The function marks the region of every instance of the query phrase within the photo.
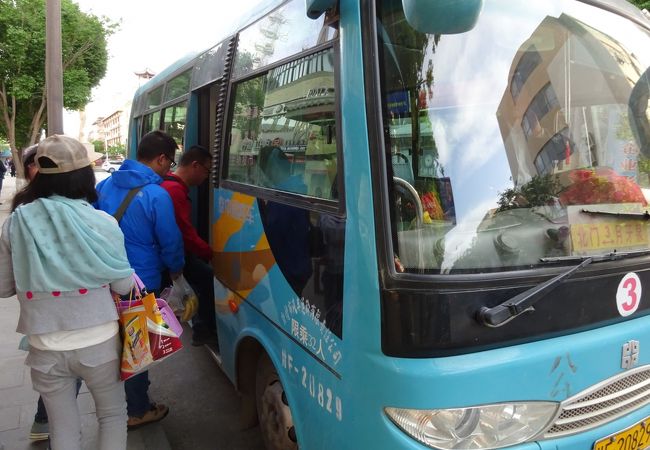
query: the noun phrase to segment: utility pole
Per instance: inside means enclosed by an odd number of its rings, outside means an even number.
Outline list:
[[[61,24],[61,0],[46,0],[46,79],[47,101],[47,113],[48,135],[57,134],[63,134],[63,90]]]

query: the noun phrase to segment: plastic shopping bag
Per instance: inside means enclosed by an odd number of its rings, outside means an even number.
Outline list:
[[[183,331],[182,325],[180,323],[178,319],[175,315],[172,309],[163,298],[156,298],[157,305],[164,321],[175,334],[180,337]]]
[[[179,337],[182,327],[164,300],[156,298],[153,293],[147,294],[140,279],[135,275],[136,286],[129,299],[125,301],[116,296],[116,306],[119,314],[123,344],[121,367],[121,379],[125,380],[136,374],[148,369],[151,365],[160,361],[175,353],[183,347]]]
[[[147,369],[154,361],[149,339],[149,334],[147,330],[147,321],[145,308],[140,300],[118,307],[120,325],[123,343],[120,374],[122,380],[126,380],[132,376]]]
[[[182,343],[177,333],[173,331],[172,327],[168,324],[164,320],[156,298],[153,294],[147,294],[142,300],[147,316],[147,328],[149,336],[151,351],[154,361],[160,361],[176,352],[182,348]],[[175,326],[180,327],[180,323],[176,322]],[[176,320],[175,316],[171,316]]]
[[[173,284],[171,288],[167,288],[161,293],[161,297],[165,299],[174,312],[179,316],[182,322],[187,322],[195,315],[198,310],[198,298],[190,285],[185,278],[181,274],[177,279],[173,280]]]

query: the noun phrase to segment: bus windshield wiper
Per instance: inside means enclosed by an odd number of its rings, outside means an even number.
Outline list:
[[[529,311],[534,311],[533,305],[540,299],[558,286],[565,280],[570,277],[579,270],[593,262],[594,257],[586,257],[582,262],[557,276],[545,282],[531,288],[515,296],[496,306],[489,308],[485,306],[481,307],[477,313],[477,319],[479,323],[489,327],[499,327],[504,325],[523,313]]]
[[[625,218],[645,220],[650,220],[650,214],[647,210],[643,212],[615,212],[603,210],[594,210],[582,209],[581,212],[586,214],[597,215],[607,215]]]
[[[612,261],[629,258],[632,258],[640,256],[644,256],[650,254],[650,249],[627,251],[624,252],[616,251],[595,255],[589,256],[593,260],[592,262]],[[544,263],[565,263],[573,261],[584,261],[587,256],[574,255],[576,256],[568,256],[548,257],[540,258],[540,261]]]

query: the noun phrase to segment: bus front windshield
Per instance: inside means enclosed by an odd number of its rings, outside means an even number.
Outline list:
[[[453,35],[429,35],[418,32],[406,22],[400,0],[379,1],[377,24],[388,194],[396,268],[414,273],[475,273],[522,269],[594,255],[648,250],[650,244],[650,227],[645,215],[650,199],[650,146],[648,98],[650,79],[650,33],[627,18],[582,2],[565,0],[533,0],[521,2],[486,0],[476,25],[471,31]]]

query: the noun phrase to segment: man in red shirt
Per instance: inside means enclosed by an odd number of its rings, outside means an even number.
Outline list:
[[[206,148],[199,146],[193,146],[183,153],[175,173],[169,172],[161,185],[169,194],[174,206],[176,222],[182,233],[185,252],[185,266],[183,272],[186,279],[194,289],[199,299],[198,317],[193,318],[193,328],[192,345],[198,345],[209,343],[216,343],[216,326],[213,284],[213,271],[210,263],[213,253],[209,244],[199,236],[191,221],[191,202],[188,189],[192,186],[198,186],[205,182],[211,172],[211,154]]]

